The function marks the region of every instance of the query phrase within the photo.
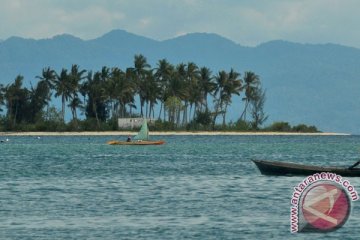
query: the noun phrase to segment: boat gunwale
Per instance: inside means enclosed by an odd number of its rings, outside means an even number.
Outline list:
[[[128,145],[132,146],[141,145],[161,145],[165,143],[166,142],[162,140],[150,141],[130,141],[132,142],[122,141],[112,140],[107,142],[108,145]]]
[[[252,159],[253,162],[259,167],[269,166],[286,168],[290,169],[299,170],[305,170],[323,172],[344,171],[356,173],[360,173],[360,168],[356,168],[350,169],[346,167],[341,167],[329,166],[331,167],[314,166],[301,164],[289,162],[274,161],[266,160],[258,160]],[[260,164],[261,166],[258,165]]]

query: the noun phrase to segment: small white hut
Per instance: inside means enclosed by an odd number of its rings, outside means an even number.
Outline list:
[[[144,120],[144,118],[118,118],[118,127],[120,128],[127,129],[140,128]],[[150,119],[147,119],[147,123],[150,125],[155,123],[155,121],[156,120],[148,118]]]

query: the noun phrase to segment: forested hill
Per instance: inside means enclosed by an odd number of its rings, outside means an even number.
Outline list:
[[[327,131],[353,133],[360,133],[359,123],[360,117],[360,49],[331,44],[314,45],[310,44],[301,44],[283,41],[271,41],[255,47],[244,47],[230,40],[215,34],[195,33],[163,41],[158,41],[126,32],[122,30],[114,30],[98,38],[91,40],[85,40],[66,34],[47,39],[36,40],[13,37],[6,40],[0,41],[0,83],[5,84],[12,82],[18,74],[24,75],[26,82],[37,82],[35,76],[40,75],[43,68],[48,66],[59,72],[63,67],[70,68],[72,64],[78,64],[81,68],[96,71],[103,66],[125,68],[133,66],[134,54],[141,54],[146,57],[152,68],[156,68],[157,61],[164,58],[173,64],[192,62],[196,63],[199,67],[204,66],[209,67],[215,73],[220,70],[228,70],[232,68],[241,73],[250,70],[259,75],[265,89],[267,98],[264,111],[269,115],[268,123],[276,121],[287,121],[293,124],[303,123],[317,126],[321,131]],[[235,121],[243,107],[241,96],[234,99],[227,118]]]

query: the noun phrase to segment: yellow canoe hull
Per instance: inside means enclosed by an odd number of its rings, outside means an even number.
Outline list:
[[[107,144],[112,145],[161,145],[165,143],[166,142],[161,140],[157,141],[132,141],[130,142],[124,141],[110,140],[112,141],[108,141]]]

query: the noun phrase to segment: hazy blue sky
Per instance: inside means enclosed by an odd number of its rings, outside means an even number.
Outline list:
[[[360,21],[360,0],[354,0],[0,0],[0,39],[4,40],[11,36],[19,36],[29,38],[48,38],[58,34],[67,33],[72,34],[84,39],[90,39],[95,38],[113,29],[123,29],[133,33],[159,40],[167,39],[190,32],[209,32],[219,34],[243,45],[252,46],[271,40],[280,39],[304,43],[326,43],[331,42],[360,48],[360,33],[358,25]]]

